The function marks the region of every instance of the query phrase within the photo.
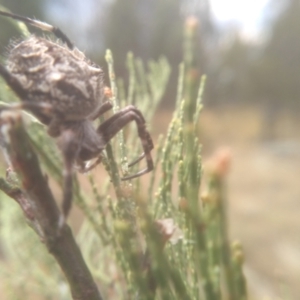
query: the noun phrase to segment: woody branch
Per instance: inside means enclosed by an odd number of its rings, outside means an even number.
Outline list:
[[[40,168],[38,159],[30,144],[19,113],[6,111],[1,113],[0,120],[0,143],[10,163],[10,167],[17,173],[20,180],[20,187],[12,186],[10,182],[4,179],[0,179],[0,189],[19,204],[27,220],[39,236],[41,240],[46,246],[48,250],[54,257],[64,273],[68,281],[73,299],[80,300],[88,299],[93,300],[99,300],[103,299],[100,294],[88,268],[85,263],[79,248],[68,225],[64,225],[58,235],[58,229],[59,211],[47,181]]]

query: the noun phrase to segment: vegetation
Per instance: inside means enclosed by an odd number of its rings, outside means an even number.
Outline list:
[[[201,157],[201,146],[198,139],[198,121],[202,106],[205,77],[200,78],[194,63],[194,50],[197,22],[192,17],[185,25],[185,49],[184,62],[180,65],[177,92],[176,108],[166,136],[160,137],[156,143],[154,170],[149,176],[122,183],[118,173],[128,173],[127,161],[137,157],[141,150],[134,125],[121,132],[106,149],[103,164],[109,175],[96,179],[96,171],[88,176],[88,187],[84,188],[82,178],[74,178],[76,182],[74,189],[76,205],[81,209],[84,217],[76,238],[83,255],[104,299],[217,299],[247,299],[246,285],[242,270],[243,258],[241,246],[237,243],[231,244],[228,238],[226,209],[225,180],[230,157],[225,150],[214,157],[207,172],[208,182],[203,184],[203,169]],[[67,282],[52,257],[33,231],[25,225],[25,219],[18,205],[1,194],[0,229],[2,259],[0,270],[0,292],[4,294],[6,299],[70,299]],[[129,54],[126,63],[129,75],[129,84],[126,90],[124,80],[116,79],[111,51],[107,51],[106,56],[109,72],[111,96],[115,111],[127,104],[136,104],[150,123],[165,91],[171,69],[165,58],[150,62],[147,66]],[[46,172],[54,194],[54,187],[61,187],[62,178],[61,159],[53,140],[46,135],[43,126],[28,116],[23,116],[30,120],[26,126],[26,135],[18,142],[22,145],[30,142],[30,148],[38,154],[41,167]],[[4,192],[22,188],[29,196],[32,191],[27,191],[23,181],[10,169],[5,179],[3,169],[0,187]],[[0,88],[2,102],[12,100],[13,96],[2,82]],[[31,224],[30,214],[22,207],[25,216]],[[8,146],[8,157],[12,155]],[[2,135],[2,141],[8,139]]]

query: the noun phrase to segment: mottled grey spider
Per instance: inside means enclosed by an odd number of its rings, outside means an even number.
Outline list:
[[[59,29],[49,24],[0,10],[0,15],[19,20],[43,30],[52,32],[61,41],[58,42],[32,35],[18,43],[12,45],[6,60],[6,66],[0,65],[0,74],[20,99],[20,103],[11,106],[11,108],[24,109],[32,113],[40,121],[47,126],[47,131],[50,136],[56,138],[64,159],[62,217],[61,226],[70,211],[72,200],[72,178],[74,165],[81,172],[86,172],[92,169],[101,162],[101,154],[112,137],[131,121],[135,121],[137,125],[138,135],[141,140],[144,153],[129,165],[129,167],[146,158],[147,167],[135,174],[126,176],[121,180],[128,180],[142,175],[154,169],[150,151],[153,149],[153,143],[150,135],[145,126],[145,120],[141,112],[135,107],[130,105],[122,109],[106,120],[95,129],[92,122],[104,113],[112,108],[111,102],[104,100],[103,75],[101,68],[89,60],[82,52],[78,50],[64,33]],[[88,166],[88,162],[94,159],[93,163]]]

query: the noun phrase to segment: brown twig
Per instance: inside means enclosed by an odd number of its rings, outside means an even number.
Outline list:
[[[69,283],[72,296],[74,300],[101,300],[102,298],[88,268],[85,263],[79,248],[68,225],[64,225],[58,235],[58,222],[60,213],[46,179],[43,174],[40,168],[38,159],[36,155],[33,151],[23,126],[20,114],[10,112],[6,112],[1,114],[0,123],[1,134],[0,135],[1,143],[8,158],[14,171],[18,173],[21,183],[21,188],[16,187],[3,179],[0,179],[0,189],[13,199],[16,200],[22,209],[26,218],[30,223],[46,246],[48,250],[54,257],[60,266],[66,277]]]

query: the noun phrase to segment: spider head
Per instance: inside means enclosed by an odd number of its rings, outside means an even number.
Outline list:
[[[82,120],[84,121],[70,122],[66,123],[63,127],[60,135],[57,139],[58,145],[63,153],[66,160],[70,159],[76,162],[76,166],[79,166],[79,171],[84,172],[88,171],[85,166],[87,162],[99,157],[101,153],[105,147],[107,143],[106,143],[102,134],[97,132],[93,125],[93,122],[89,120]],[[99,159],[98,163],[101,161]]]

